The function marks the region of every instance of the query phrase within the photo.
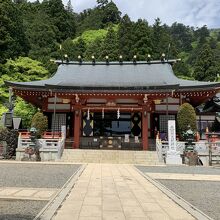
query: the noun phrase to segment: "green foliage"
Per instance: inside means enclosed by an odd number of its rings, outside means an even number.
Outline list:
[[[95,40],[100,39],[104,39],[106,36],[108,32],[108,30],[104,29],[101,29],[97,30],[91,30],[83,32],[83,34],[81,36],[74,39],[73,42],[76,43],[80,38],[84,40],[83,41],[87,44],[85,45],[88,45],[94,42]]]
[[[14,115],[22,118],[22,127],[25,128],[30,128],[31,122],[31,121],[33,117],[37,111],[37,108],[32,105],[27,103],[23,100],[21,98],[17,98],[14,110]]]
[[[175,64],[173,68],[175,74],[178,76],[191,77],[191,75],[190,68],[188,64],[184,62],[179,62]]]
[[[7,112],[8,110],[4,105],[0,104],[0,119],[2,117],[3,113]]]
[[[152,54],[152,39],[150,27],[149,27],[147,22],[141,19],[140,19],[135,23],[133,24],[132,37],[133,44],[131,48],[133,55],[137,55],[137,59],[141,60],[145,60],[147,55],[148,54]]]
[[[134,54],[132,53],[131,48],[133,46],[132,35],[132,28],[133,24],[128,15],[124,15],[119,24],[118,35],[118,46],[120,55],[122,55],[124,60],[131,60]]]
[[[121,13],[118,9],[115,3],[111,1],[107,4],[106,4],[103,10],[103,14],[102,23],[106,24],[113,23],[111,24],[115,24],[119,23],[119,22],[121,18]]]
[[[173,39],[175,42],[177,50],[181,52],[181,51],[185,51],[187,52],[192,50],[192,46],[191,44],[193,37],[193,32],[191,28],[182,24],[175,22],[171,27],[170,29],[171,35]]]
[[[8,129],[5,127],[4,126],[0,121],[0,133],[5,131],[6,130]]]
[[[207,44],[205,44],[201,49],[200,53],[198,55],[194,68],[194,76],[196,80],[205,81],[213,81],[216,79],[218,71],[220,70],[218,65],[216,63],[215,59],[214,54],[209,45]]]
[[[5,101],[8,96],[8,89],[6,86],[2,86],[4,85],[4,81],[16,81],[20,82],[25,81],[31,81],[45,79],[47,78],[49,74],[48,72],[42,65],[39,61],[33,60],[27,57],[20,57],[15,60],[8,60],[6,64],[4,66],[2,74],[0,80],[0,85],[2,85],[0,88],[0,92],[3,100]]]
[[[102,43],[103,45],[102,39],[98,38],[97,39],[87,46],[86,50],[84,54],[84,59],[88,61],[91,61],[91,57],[94,56],[97,61],[103,61],[104,57],[102,55]]]
[[[121,13],[118,9],[116,5],[113,1],[103,0],[97,1],[98,5],[94,8],[92,9],[85,10],[77,16],[78,23],[77,30],[78,34],[80,34],[87,30],[94,30],[101,29],[106,27],[110,24],[118,24],[121,18]]]
[[[118,47],[118,43],[117,32],[113,29],[112,25],[108,30],[108,32],[105,38],[101,47],[101,51],[100,52],[102,60],[107,56],[109,57],[109,60],[117,61],[118,59],[119,52]]]
[[[46,59],[50,59],[51,54],[56,51],[57,47],[58,47],[56,41],[53,40],[56,39],[56,32],[58,31],[56,26],[54,26],[47,15],[43,13],[38,13],[40,14],[36,14],[36,16],[33,20],[28,29],[26,33],[27,37],[28,37],[31,48],[29,51],[29,56],[33,59],[37,59],[42,62]]]
[[[202,44],[206,43],[207,38],[209,37],[210,33],[206,25],[202,26],[202,27],[197,29],[195,32],[195,36],[198,40],[200,44]]]
[[[51,58],[58,59],[62,59],[67,53],[70,60],[76,60],[79,54],[86,60],[91,60],[91,56],[94,55],[97,61],[102,61],[108,55],[110,61],[118,61],[119,55],[123,55],[123,60],[132,60],[135,54],[138,60],[145,60],[148,53],[151,54],[153,59],[160,59],[162,53],[166,54],[168,58],[182,58],[183,62],[176,64],[174,67],[175,74],[184,79],[192,79],[213,81],[218,80],[217,75],[220,71],[220,33],[219,29],[210,30],[205,26],[198,28],[190,27],[176,22],[170,26],[163,24],[161,20],[157,18],[151,27],[147,21],[140,19],[135,22],[130,19],[128,15],[121,17],[121,13],[117,6],[113,1],[107,0],[97,0],[97,4],[94,8],[85,10],[79,14],[74,12],[74,8],[69,0],[65,8],[61,0],[25,1],[27,0],[0,0],[0,107],[0,115],[6,110],[5,106],[8,98],[8,91],[4,84],[4,80],[15,81],[29,81],[45,79],[55,72],[57,67],[54,63],[50,62]],[[23,57],[15,59],[20,56],[29,56],[29,58]],[[61,43],[62,49],[58,49]]]
[[[0,66],[0,70],[1,75],[0,80],[0,95],[1,93],[0,100],[0,115],[2,115],[2,113],[7,111],[7,108],[4,106],[7,104],[8,100],[9,93],[8,92],[8,88],[4,85],[4,81],[16,81],[20,82],[25,81],[31,81],[45,79],[49,76],[49,72],[45,69],[39,61],[33,60],[27,57],[20,57],[14,60],[9,60],[2,66]],[[17,113],[21,112],[22,108],[24,108],[28,107],[27,110],[23,109],[25,111],[31,110],[30,109],[30,108],[19,100],[15,103],[17,103],[19,107],[18,108]],[[21,114],[24,118],[24,125],[27,126],[28,124],[28,116],[28,114],[26,118],[25,114],[21,113]]]
[[[6,61],[6,59],[10,58],[14,58],[27,53],[28,49],[27,39],[24,32],[24,28],[20,11],[17,8],[14,3],[10,0],[3,0],[5,1],[0,1],[0,63],[2,63]]]
[[[42,114],[44,113],[38,112],[33,116],[31,124],[31,127],[33,127],[37,129],[37,135],[40,136],[45,132],[43,131],[46,131],[48,127],[48,121],[47,117]]]
[[[68,0],[67,4],[66,9],[69,13],[73,13],[73,7],[71,1],[72,0]]]
[[[171,36],[169,33],[169,29],[166,25],[162,25],[161,22],[161,21],[158,17],[155,21],[155,22],[153,25],[152,36],[153,48],[152,53],[153,59],[160,59],[160,58],[163,52],[164,53],[167,55],[169,46],[170,45],[169,53],[169,57],[175,57],[176,53],[176,49],[175,49],[173,44],[171,44],[172,40]]]
[[[41,5],[42,11],[46,13],[49,17],[52,24],[53,25],[57,28],[56,34],[56,38],[58,42],[61,42],[63,40],[64,40],[69,37],[73,37],[75,34],[75,20],[74,15],[70,12],[66,10],[62,2],[62,0],[44,0]]]
[[[177,121],[178,131],[180,135],[180,136],[185,132],[188,130],[188,125],[190,125],[192,130],[195,132],[197,128],[196,123],[196,114],[194,109],[189,103],[185,103],[180,106],[180,107],[177,114]]]

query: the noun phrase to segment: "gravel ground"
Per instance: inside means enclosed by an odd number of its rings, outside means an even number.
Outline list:
[[[216,220],[220,220],[220,182],[202,181],[192,181],[172,180],[156,180],[160,182],[168,188],[195,206],[206,214],[212,218]]]
[[[220,182],[206,181],[201,181],[179,180],[164,180],[158,179],[158,181],[177,194],[195,206],[209,216],[216,220],[220,220]],[[220,168],[197,166],[199,167],[179,166],[167,166],[159,167],[161,166],[154,167],[136,166],[139,170],[145,173],[175,173],[192,174],[215,175],[220,175]]]
[[[20,187],[43,188],[61,188],[75,171],[81,166],[79,165],[52,165],[36,163],[37,164],[18,164],[14,163],[12,164],[4,163],[0,163],[0,187]],[[47,203],[49,201],[41,201],[19,200],[12,200],[0,199],[0,220],[32,220],[41,210]]]
[[[18,200],[0,200],[0,219],[3,220],[33,220],[34,218],[41,210],[47,203],[46,201],[38,201]]]
[[[175,173],[192,174],[198,174],[215,175],[220,175],[220,168],[208,167],[199,166],[195,167],[191,166],[155,166],[150,167],[144,166],[137,166],[138,169],[143,172],[154,173]]]
[[[12,164],[0,163],[0,187],[22,187],[45,188],[61,188],[74,172],[78,169],[80,165],[61,165],[35,164],[18,164],[14,163]]]

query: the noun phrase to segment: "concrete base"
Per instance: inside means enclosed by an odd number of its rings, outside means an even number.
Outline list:
[[[167,165],[181,165],[182,163],[182,159],[180,155],[180,152],[177,152],[167,151],[166,162]]]
[[[58,150],[54,149],[40,149],[40,153],[41,161],[56,161],[58,158]],[[19,161],[25,160],[29,160],[29,155],[25,153],[25,148],[17,148],[16,151],[16,160]],[[30,161],[31,160],[35,161],[35,155],[31,155]]]

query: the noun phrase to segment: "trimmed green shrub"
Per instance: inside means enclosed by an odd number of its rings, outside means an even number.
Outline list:
[[[188,126],[189,124],[191,128],[195,133],[197,129],[196,120],[196,114],[194,109],[193,106],[188,103],[185,103],[180,106],[180,107],[177,114],[177,126],[179,135],[182,136],[182,134],[188,130]]]
[[[33,116],[32,120],[31,127],[35,127],[37,130],[37,136],[40,137],[41,137],[45,130],[46,131],[48,127],[48,121],[47,117],[42,114],[44,113],[38,112]]]

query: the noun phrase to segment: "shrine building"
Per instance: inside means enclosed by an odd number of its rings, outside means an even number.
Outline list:
[[[75,62],[67,61],[56,61],[59,66],[55,75],[48,79],[39,81],[25,82],[5,82],[7,86],[11,87],[16,95],[21,97],[26,101],[41,109],[44,114],[48,116],[49,128],[53,131],[60,131],[62,126],[66,126],[67,132],[67,138],[72,141],[72,148],[111,149],[122,149],[131,150],[138,149],[149,150],[150,140],[155,138],[157,131],[167,134],[167,120],[176,119],[177,112],[179,107],[182,103],[187,102],[195,107],[213,97],[216,93],[220,91],[220,83],[193,81],[180,79],[175,76],[172,67],[177,60],[118,62],[97,62],[94,60],[91,62],[84,62],[81,60]]]

